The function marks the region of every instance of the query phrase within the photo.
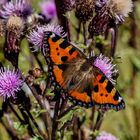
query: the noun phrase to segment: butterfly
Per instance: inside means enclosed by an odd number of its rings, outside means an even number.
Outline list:
[[[98,68],[93,65],[94,57],[88,58],[86,56],[82,51],[74,46],[69,42],[67,40],[52,32],[45,32],[44,38],[43,42],[45,50],[45,57],[48,64],[48,70],[49,76],[51,80],[52,85],[54,85],[56,89],[61,89],[62,92],[66,92],[69,98],[74,104],[88,108],[88,107],[97,106],[102,109],[113,109],[117,111],[125,108],[125,103],[120,94],[116,89],[112,83],[112,82],[108,80],[106,76],[101,72],[99,68]]]

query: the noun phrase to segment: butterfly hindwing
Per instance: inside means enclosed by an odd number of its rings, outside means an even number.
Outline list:
[[[95,81],[93,85],[94,86],[94,90],[92,94],[92,99],[94,103],[100,106],[100,108],[105,109],[109,109],[111,108],[115,110],[119,110],[124,108],[125,106],[125,104],[121,96],[114,86],[106,77],[101,74],[98,74]]]
[[[100,106],[98,107],[105,110],[111,109],[118,110],[125,108],[125,104],[122,98],[119,93],[111,82],[101,74],[98,74],[95,78],[95,79],[93,83],[93,87],[88,87],[88,86],[81,92],[77,91],[79,90],[74,90],[68,93],[71,100],[76,104],[81,106],[90,107],[94,105]]]

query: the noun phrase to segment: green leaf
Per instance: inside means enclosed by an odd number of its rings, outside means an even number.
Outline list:
[[[26,129],[28,125],[23,125],[19,122],[14,122],[13,127],[14,125],[14,128],[18,131],[24,131]]]
[[[98,43],[101,44],[107,45],[109,42],[106,40],[105,40],[103,36],[99,35],[100,36],[96,36],[95,40],[96,39],[95,41],[98,45]]]
[[[47,96],[54,96],[53,90],[50,88],[48,89],[47,90]]]
[[[65,132],[65,134],[63,140],[71,140],[71,138],[73,134],[73,132],[72,131],[69,131]]]
[[[100,132],[101,131],[96,130],[91,132],[91,136],[95,137],[99,136]]]
[[[83,44],[81,44],[77,46],[79,47],[77,48],[86,49],[87,49],[87,46]]]
[[[38,110],[34,109],[33,108],[32,113],[34,117],[35,118],[37,118],[43,113],[47,111],[44,109]]]

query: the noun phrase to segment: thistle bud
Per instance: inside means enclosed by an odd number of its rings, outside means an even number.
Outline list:
[[[34,78],[38,78],[42,76],[43,72],[40,68],[34,68],[34,69],[29,71],[29,74],[33,76]]]
[[[96,12],[97,12],[95,16],[90,23],[88,28],[90,35],[90,37],[93,37],[95,35],[103,35],[109,28],[113,28],[118,24],[122,23],[124,20],[124,18],[128,16],[128,15],[132,10],[133,5],[131,0],[121,1],[123,0],[107,0],[109,1],[104,0],[101,4],[101,2],[102,1],[98,0],[95,2]]]
[[[21,40],[23,30],[24,26],[24,24],[22,18],[15,16],[11,16],[8,20],[6,26],[6,39],[4,48],[4,52],[5,56],[13,65],[13,66],[17,67],[18,65],[18,57],[20,48],[19,48]]]
[[[4,20],[0,20],[0,37],[5,36],[5,24]]]
[[[67,12],[67,11],[71,11],[75,6],[75,0],[63,0],[63,2],[62,9]]]
[[[107,29],[109,24],[109,22],[111,19],[109,15],[108,16],[108,12],[107,14],[104,9],[101,9],[103,10],[98,13],[97,14],[91,21],[88,28],[89,34],[91,39],[95,34],[95,36],[98,35],[103,35]]]
[[[98,10],[99,10],[106,4],[108,0],[95,0],[95,11],[98,12]]]
[[[16,35],[21,34],[21,30],[23,29],[23,22],[22,18],[21,18],[17,16],[12,16],[8,19],[7,24],[7,30],[11,31],[15,30]]]
[[[28,85],[32,86],[34,82],[34,78],[33,75],[29,74],[26,78],[25,80],[28,84]]]
[[[75,14],[76,16],[80,21],[85,22],[92,18],[93,16],[94,7],[94,3],[93,0],[77,0],[76,3],[76,10]]]

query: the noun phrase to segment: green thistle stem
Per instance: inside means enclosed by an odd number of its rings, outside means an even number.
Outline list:
[[[104,113],[105,112],[102,112],[98,111],[98,115],[97,118],[96,123],[93,130],[96,131],[94,130],[99,130],[103,121]]]

